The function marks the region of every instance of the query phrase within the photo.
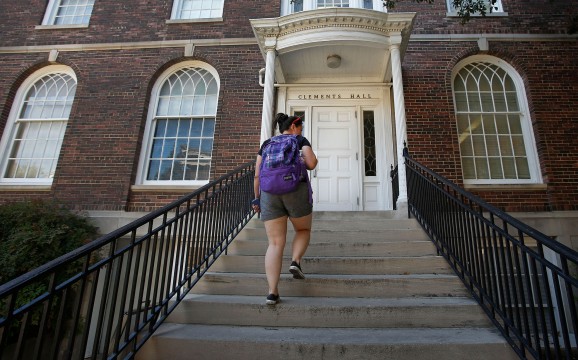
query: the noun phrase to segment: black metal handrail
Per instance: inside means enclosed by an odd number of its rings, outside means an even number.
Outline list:
[[[408,207],[437,247],[439,253],[444,256],[495,325],[503,334],[520,358],[551,359],[575,359],[578,340],[578,322],[576,308],[578,253],[564,245],[525,224],[459,187],[447,179],[437,174],[406,155],[405,159],[408,193]]]
[[[13,280],[0,286],[0,359],[103,359],[132,358],[218,257],[225,252],[228,246],[253,216],[250,201],[253,197],[253,184],[255,165],[253,161],[206,185],[194,192],[117,230]],[[30,292],[39,290],[41,295],[24,302]],[[63,277],[63,273],[75,275]]]
[[[395,166],[391,165],[390,175],[392,184],[392,194],[393,210],[397,210],[397,200],[399,196],[399,186],[398,169],[398,165]]]

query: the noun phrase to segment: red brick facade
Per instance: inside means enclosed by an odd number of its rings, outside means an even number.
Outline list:
[[[59,49],[57,63],[69,66],[77,74],[78,86],[51,189],[30,191],[0,187],[1,202],[29,198],[53,198],[75,209],[149,211],[181,196],[183,192],[130,189],[135,183],[152,86],[165,69],[183,60],[200,60],[215,68],[219,74],[220,85],[211,178],[215,178],[254,158],[260,135],[263,90],[258,83],[258,73],[265,63],[257,44],[250,41],[254,36],[248,19],[279,17],[279,1],[226,0],[222,22],[168,24],[173,1],[96,0],[88,28],[56,29],[37,29],[43,18],[47,1],[33,0],[8,0],[0,2],[0,13],[4,15],[0,30],[0,133],[4,132],[15,95],[23,81],[36,70],[48,65],[48,50]],[[403,73],[407,122],[407,141],[412,157],[460,184],[462,176],[452,93],[451,74],[453,68],[460,60],[480,52],[475,37],[486,34],[489,45],[487,54],[503,59],[519,72],[525,84],[541,171],[545,186],[486,191],[476,190],[479,195],[490,203],[510,211],[578,210],[578,88],[578,37],[565,35],[570,17],[578,12],[578,0],[531,1],[521,0],[501,0],[507,15],[474,19],[465,26],[459,24],[459,19],[446,16],[445,0],[436,0],[433,5],[401,1],[393,11],[416,11],[413,35],[403,59]],[[193,56],[184,58],[183,45],[170,46],[171,40],[211,40],[244,39],[245,43],[204,46],[195,46]],[[67,50],[66,45],[107,44],[103,49]],[[129,43],[167,42],[167,46],[129,46]],[[430,41],[421,35],[439,35]],[[125,45],[114,49],[110,43]],[[470,38],[457,36],[471,34]]]

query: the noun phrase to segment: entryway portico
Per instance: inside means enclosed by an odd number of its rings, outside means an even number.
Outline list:
[[[408,41],[415,13],[399,13],[391,14],[370,10],[346,8],[333,8],[305,11],[277,18],[250,20],[266,62],[263,84],[264,89],[261,142],[274,135],[273,117],[276,112],[303,115],[305,120],[304,135],[310,139],[319,160],[318,168],[311,173],[315,196],[314,210],[386,210],[392,208],[392,195],[389,174],[390,165],[402,162],[402,148],[406,135],[404,98],[401,71],[401,58]],[[402,206],[408,201],[405,186],[400,186],[398,204]],[[405,170],[400,166],[400,184],[405,184]]]

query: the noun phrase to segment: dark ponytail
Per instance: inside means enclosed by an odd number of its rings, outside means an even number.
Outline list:
[[[275,121],[278,126],[279,130],[281,134],[285,131],[291,127],[293,121],[299,117],[293,116],[289,116],[286,114],[282,113],[278,113],[275,117]]]

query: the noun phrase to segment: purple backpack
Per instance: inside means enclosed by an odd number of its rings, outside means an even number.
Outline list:
[[[306,171],[304,162],[300,158],[299,145],[296,135],[279,135],[272,138],[268,144],[263,147],[262,154],[262,160],[259,177],[261,190],[273,194],[279,195],[295,191],[306,176]]]

